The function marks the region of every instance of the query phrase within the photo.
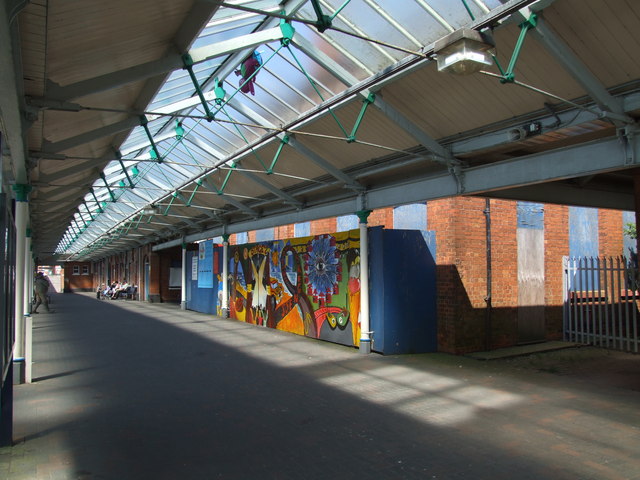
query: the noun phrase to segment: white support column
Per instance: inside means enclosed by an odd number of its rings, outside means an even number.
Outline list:
[[[186,261],[187,255],[187,245],[184,241],[182,244],[182,261],[181,284],[181,309],[186,311],[187,307],[187,276],[186,272],[187,260]]]
[[[33,329],[33,319],[30,314],[26,314],[24,318],[25,318],[25,346],[24,350],[25,352],[24,356],[25,374],[25,382],[28,384],[32,383],[32,378],[33,350],[33,339],[32,335]]]
[[[228,266],[229,262],[228,255],[229,238],[229,234],[223,234],[223,258],[222,281],[223,282],[222,289],[222,302],[221,309],[223,318],[228,318],[229,314],[228,301],[229,296],[228,287]]]
[[[371,337],[369,311],[369,277],[368,254],[368,242],[367,219],[371,211],[369,210],[362,210],[355,213],[359,216],[360,244],[360,323],[361,327],[360,344],[359,349],[361,354],[367,354],[371,353]]]
[[[30,229],[26,229],[25,246],[25,277],[24,306],[23,311],[25,315],[31,313],[31,301],[33,294],[33,260],[31,250],[32,241]]]
[[[27,197],[31,187],[23,184],[16,184],[13,188],[16,193],[15,216],[16,238],[15,291],[15,336],[14,359],[16,370],[14,370],[14,377],[21,385],[25,380],[24,360],[25,350],[25,311],[24,307],[25,289],[27,282],[25,278],[26,250],[26,234],[28,218],[28,202]]]

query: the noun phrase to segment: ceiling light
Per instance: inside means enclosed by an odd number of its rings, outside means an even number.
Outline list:
[[[434,52],[437,57],[437,63],[438,71],[444,71],[455,74],[464,75],[474,73],[491,64],[495,46],[491,38],[487,35],[472,29],[462,29],[455,31],[435,42]]]
[[[155,215],[159,213],[158,207],[151,205],[149,205],[142,210],[142,213],[145,215]]]

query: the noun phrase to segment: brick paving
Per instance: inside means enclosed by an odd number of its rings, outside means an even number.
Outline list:
[[[487,362],[441,354],[396,356],[360,355],[356,350],[193,312],[185,312],[172,305],[153,305],[129,301],[99,301],[89,294],[56,295],[55,313],[34,318],[34,384],[15,386],[15,446],[0,449],[0,478],[5,480],[92,479],[365,479],[640,479],[640,391],[591,383],[587,379],[517,368],[507,362]]]

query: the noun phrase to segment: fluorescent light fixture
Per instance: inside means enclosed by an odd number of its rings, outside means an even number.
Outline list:
[[[470,74],[478,71],[492,64],[492,56],[495,46],[491,38],[487,35],[472,29],[460,29],[439,40],[435,43],[434,53],[436,54],[438,71],[445,71],[451,73],[462,75]]]
[[[159,213],[159,211],[158,207],[151,205],[146,207],[142,210],[142,213],[145,215],[155,215]]]

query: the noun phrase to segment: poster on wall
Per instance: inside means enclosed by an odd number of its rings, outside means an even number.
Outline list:
[[[192,274],[192,281],[194,281],[198,279],[198,256],[193,255],[192,260],[192,266],[191,270]]]
[[[197,275],[198,288],[213,288],[213,243],[210,239],[199,244],[199,249]]]

